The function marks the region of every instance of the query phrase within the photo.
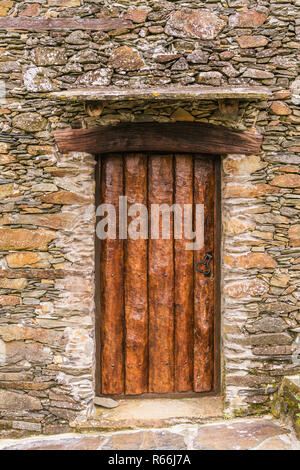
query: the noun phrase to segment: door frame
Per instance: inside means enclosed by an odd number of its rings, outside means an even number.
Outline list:
[[[214,361],[215,379],[214,390],[208,394],[220,394],[222,389],[221,362],[221,244],[222,240],[221,231],[221,183],[220,158],[215,155],[223,156],[230,154],[256,155],[260,152],[263,139],[262,135],[242,131],[228,127],[200,122],[178,122],[160,123],[152,122],[142,123],[127,123],[111,126],[101,126],[85,129],[74,129],[70,128],[56,131],[53,134],[58,149],[61,153],[76,152],[84,152],[94,155],[116,152],[120,153],[127,152],[145,152],[150,151],[174,153],[194,153],[207,154],[216,159],[216,174],[215,215],[216,219],[215,234],[216,283],[215,296],[215,336]],[[96,311],[96,350],[99,351],[99,312]],[[100,252],[97,239],[96,238],[95,256],[99,256]],[[99,305],[99,292],[96,288],[95,302]],[[96,377],[99,377],[99,361],[96,361]],[[96,379],[96,396],[99,395],[99,383]],[[97,279],[99,266],[95,263],[96,280]],[[99,167],[96,166],[96,182],[98,179]],[[99,188],[95,187],[97,200]]]
[[[221,394],[222,387],[221,366],[221,239],[222,241],[221,233],[222,229],[221,218],[221,157],[214,155],[202,155],[206,157],[214,159],[215,165],[215,188],[214,221],[215,219],[214,234],[215,270],[214,313],[214,378],[213,389],[208,392],[178,392],[161,394],[153,393],[147,393],[136,395],[102,395],[100,382],[101,372],[100,353],[101,349],[100,328],[101,309],[100,294],[100,265],[99,260],[101,255],[100,240],[95,235],[95,338],[96,344],[95,351],[96,355],[95,380],[95,395],[107,398],[111,397],[116,399],[159,398],[194,398],[202,396],[217,396]],[[95,194],[95,205],[97,206],[100,196],[100,188],[101,166],[99,163],[101,158],[101,154],[96,155],[95,178],[96,187]],[[191,152],[187,152],[192,157]]]

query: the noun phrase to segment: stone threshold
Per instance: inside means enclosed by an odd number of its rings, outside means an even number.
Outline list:
[[[223,417],[223,397],[215,396],[205,396],[193,398],[177,398],[129,399],[119,400],[119,406],[115,408],[111,409],[95,406],[95,414],[93,418],[83,422],[75,422],[70,424],[79,432],[101,430],[118,430],[142,428],[151,428],[168,427],[185,423],[204,423],[213,420],[219,419]]]
[[[71,101],[110,101],[114,102],[138,100],[160,101],[161,100],[184,100],[188,101],[226,99],[261,100],[269,98],[273,95],[270,90],[262,86],[244,87],[222,87],[200,86],[185,86],[181,87],[175,86],[167,87],[156,87],[133,89],[109,87],[98,87],[71,89],[66,91],[58,92],[51,92],[44,95],[49,99],[53,99]]]

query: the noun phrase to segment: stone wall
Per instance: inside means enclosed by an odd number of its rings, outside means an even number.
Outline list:
[[[6,97],[0,103],[0,324],[0,427],[2,434],[33,432],[53,433],[65,430],[80,418],[84,419],[93,412],[95,354],[94,349],[94,156],[75,153],[60,155],[54,145],[53,130],[66,127],[89,127],[98,123],[192,121],[210,122],[264,134],[262,153],[254,156],[230,155],[223,159],[222,208],[223,223],[222,284],[222,327],[223,385],[227,414],[246,414],[266,411],[283,375],[295,374],[299,368],[292,355],[299,326],[300,266],[300,162],[298,136],[300,119],[299,105],[298,50],[296,17],[299,12],[299,0],[290,1],[264,0],[257,3],[250,0],[198,1],[132,1],[40,0],[29,2],[0,0],[0,16],[47,18],[79,16],[84,18],[123,17],[132,21],[132,28],[102,33],[98,31],[54,31],[48,32],[0,31],[0,78],[6,89]],[[272,100],[256,102],[240,102],[238,116],[220,114],[217,101],[161,103],[137,102],[107,103],[100,118],[88,117],[81,103],[60,103],[48,97],[47,92],[97,85],[128,87],[170,85],[266,85],[273,93]]]

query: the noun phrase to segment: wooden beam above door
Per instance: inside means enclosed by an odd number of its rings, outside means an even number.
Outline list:
[[[178,122],[174,123],[127,123],[114,126],[103,126],[87,129],[67,129],[54,132],[54,136],[59,150],[63,153],[74,151],[96,154],[102,154],[114,152],[137,152],[141,151],[214,154],[218,155],[227,154],[256,154],[260,151],[263,138],[260,134],[253,134],[215,125],[198,122]]]

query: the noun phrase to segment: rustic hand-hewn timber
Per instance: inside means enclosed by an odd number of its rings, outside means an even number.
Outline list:
[[[199,85],[193,86],[168,86],[160,87],[138,88],[98,87],[77,88],[58,92],[47,93],[47,97],[59,100],[72,101],[118,101],[147,100],[151,101],[166,100],[192,100],[230,99],[255,100],[266,99],[273,94],[266,87],[260,86],[222,86],[218,87]]]
[[[155,394],[191,394],[216,391],[218,384],[214,373],[215,353],[214,339],[216,335],[215,321],[216,315],[215,295],[217,247],[216,243],[217,223],[215,176],[218,160],[204,155],[194,154],[192,159],[188,154],[134,153],[99,155],[97,170],[97,203],[113,204],[117,208],[119,196],[125,194],[130,206],[138,203],[148,208],[148,222],[151,233],[156,231],[152,211],[155,205],[187,207],[184,205],[203,204],[205,216],[204,244],[195,251],[186,249],[186,244],[190,238],[186,232],[184,239],[178,237],[178,219],[170,220],[170,237],[155,237],[132,239],[102,239],[95,254],[100,264],[96,276],[96,315],[97,321],[96,332],[100,340],[97,347],[99,374],[95,378],[100,395],[127,396],[141,396]],[[196,262],[200,265],[209,250],[210,257],[209,268],[213,276],[205,276],[194,268]],[[199,218],[195,213],[191,215],[191,224],[199,229]],[[135,219],[129,215],[130,223]]]
[[[124,20],[121,18],[101,18],[97,19],[91,18],[84,19],[80,18],[46,18],[8,17],[0,18],[0,30],[13,30],[40,31],[63,30],[86,30],[105,31],[109,31],[132,27],[132,22],[128,20]]]
[[[262,140],[262,135],[243,132],[221,126],[202,123],[192,123],[178,122],[176,123],[128,123],[115,126],[101,126],[89,129],[69,129],[57,131],[54,134],[59,150],[64,153],[72,151],[81,151],[95,154],[99,153],[147,151],[172,152],[188,152],[214,154],[228,154],[232,153],[249,155],[256,154],[260,151]]]

